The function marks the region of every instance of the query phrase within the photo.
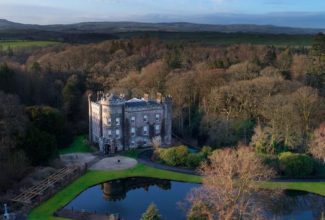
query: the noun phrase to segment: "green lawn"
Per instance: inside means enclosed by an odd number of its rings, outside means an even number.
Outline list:
[[[322,182],[263,182],[262,185],[263,188],[274,189],[285,189],[296,190],[305,191],[325,196],[325,180]]]
[[[64,154],[80,152],[93,152],[93,150],[87,143],[86,137],[84,136],[80,136],[76,137],[72,144],[66,148],[60,150],[59,152],[60,154]]]
[[[89,187],[106,181],[121,178],[140,176],[143,177],[150,177],[173,180],[199,183],[202,179],[198,176],[196,176],[167,171],[158,169],[150,167],[140,164],[135,167],[124,171],[90,171],[56,194],[50,199],[39,206],[32,210],[27,219],[34,220],[44,220],[53,219],[57,220],[63,218],[58,218],[53,216],[54,212],[64,206],[75,197],[83,191]]]
[[[63,218],[53,217],[53,213],[64,206],[75,197],[87,188],[105,181],[121,178],[141,176],[142,177],[150,177],[180,181],[200,183],[201,181],[201,177],[197,176],[162,170],[146,166],[147,165],[139,164],[135,167],[124,171],[89,171],[84,175],[76,180],[65,188],[56,194],[50,199],[34,209],[29,213],[28,219],[33,220],[45,220],[49,219],[58,220]],[[263,188],[274,189],[278,188],[283,189],[301,190],[318,194],[325,196],[325,182],[262,182],[261,185]]]
[[[140,153],[141,153],[141,150],[137,149],[130,149],[132,150],[128,150],[121,153],[122,157],[123,156],[129,157],[137,159],[138,158]]]
[[[24,48],[37,46],[40,47],[44,47],[52,45],[58,44],[58,42],[50,41],[34,41],[22,40],[8,41],[4,40],[0,40],[0,50],[2,49],[6,50],[10,47],[11,48]]]

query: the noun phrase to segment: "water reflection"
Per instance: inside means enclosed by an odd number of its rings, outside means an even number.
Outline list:
[[[263,210],[266,216],[272,219],[279,219],[283,220],[290,219],[321,219],[323,213],[325,216],[325,197],[302,191],[288,190],[282,191],[267,191],[259,194],[258,203],[262,204]]]
[[[112,201],[116,201],[125,199],[128,191],[137,189],[141,188],[145,190],[144,191],[148,192],[150,186],[156,186],[160,188],[160,189],[167,190],[171,189],[171,181],[152,178],[140,178],[137,177],[133,178],[128,178],[110,181],[101,184],[101,188],[103,193],[103,198],[106,200]]]

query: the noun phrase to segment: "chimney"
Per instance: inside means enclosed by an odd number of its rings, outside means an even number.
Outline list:
[[[159,105],[162,101],[162,94],[158,92],[156,96],[156,100],[158,104],[159,102]]]
[[[143,99],[144,101],[148,102],[149,100],[149,94],[145,93]]]

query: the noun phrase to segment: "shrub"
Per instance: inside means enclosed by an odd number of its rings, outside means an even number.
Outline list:
[[[163,149],[159,150],[159,157],[162,161],[168,165],[173,166],[184,166],[186,163],[187,158],[189,153],[188,148],[185,146],[181,145],[181,146],[165,149]]]
[[[187,146],[181,145],[180,146],[164,149],[160,148],[154,152],[153,158],[166,164],[172,166],[181,166],[185,167],[194,168],[198,167],[200,163],[204,160],[210,155],[211,155],[212,151],[211,147],[205,146],[202,148],[200,152],[196,153],[190,153]]]
[[[205,159],[205,157],[203,153],[197,153],[195,154],[189,154],[187,157],[186,166],[190,168],[195,168],[199,166],[201,162]]]
[[[277,155],[267,154],[258,153],[259,158],[263,161],[263,164],[271,168],[272,168],[279,173],[281,172],[279,168],[279,160]]]
[[[177,165],[181,166],[186,164],[187,158],[189,154],[188,148],[185,146],[182,145],[175,148],[176,165]]]
[[[279,159],[280,169],[284,174],[284,175],[294,177],[300,177],[309,175],[313,172],[314,168],[314,162],[312,158],[307,155],[303,154],[294,153],[288,152],[284,152],[279,155]]]
[[[322,178],[324,178],[325,176],[325,163],[322,163],[324,162],[318,160],[314,160],[314,168],[315,176]]]
[[[175,151],[176,152],[175,148],[171,148],[169,149],[163,149],[159,151],[159,157],[162,161],[168,165],[172,166],[176,166],[177,164],[176,155]]]
[[[208,146],[203,146],[200,152],[204,155],[205,159],[206,158],[212,154],[212,148]]]

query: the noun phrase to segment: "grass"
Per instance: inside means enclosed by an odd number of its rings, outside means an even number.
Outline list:
[[[325,196],[325,182],[275,182],[269,181],[271,182],[262,182],[261,185],[263,188],[272,189],[286,189],[304,191],[314,193],[320,195]]]
[[[29,220],[58,220],[63,218],[54,217],[53,214],[55,211],[63,207],[79,194],[87,188],[100,183],[111,180],[121,178],[141,176],[142,177],[150,177],[180,181],[200,183],[201,179],[199,176],[184,174],[168,171],[158,169],[146,166],[142,164],[138,164],[136,167],[123,171],[89,171],[84,175],[46,201],[39,206],[33,209],[30,213],[28,217]]]
[[[50,41],[39,41],[21,40],[16,40],[10,41],[4,40],[0,40],[0,50],[6,50],[9,48],[13,48],[11,49],[17,48],[21,48],[36,47],[44,47],[53,45],[58,44],[58,42]]]
[[[138,158],[140,153],[141,153],[141,150],[135,149],[130,149],[132,150],[128,150],[126,151],[121,153],[122,157],[123,156],[129,157],[137,159]]]
[[[76,137],[72,144],[66,148],[60,150],[59,153],[62,154],[75,153],[80,152],[82,153],[93,152],[93,150],[87,143],[86,137],[84,136],[79,136],[77,137]]]

